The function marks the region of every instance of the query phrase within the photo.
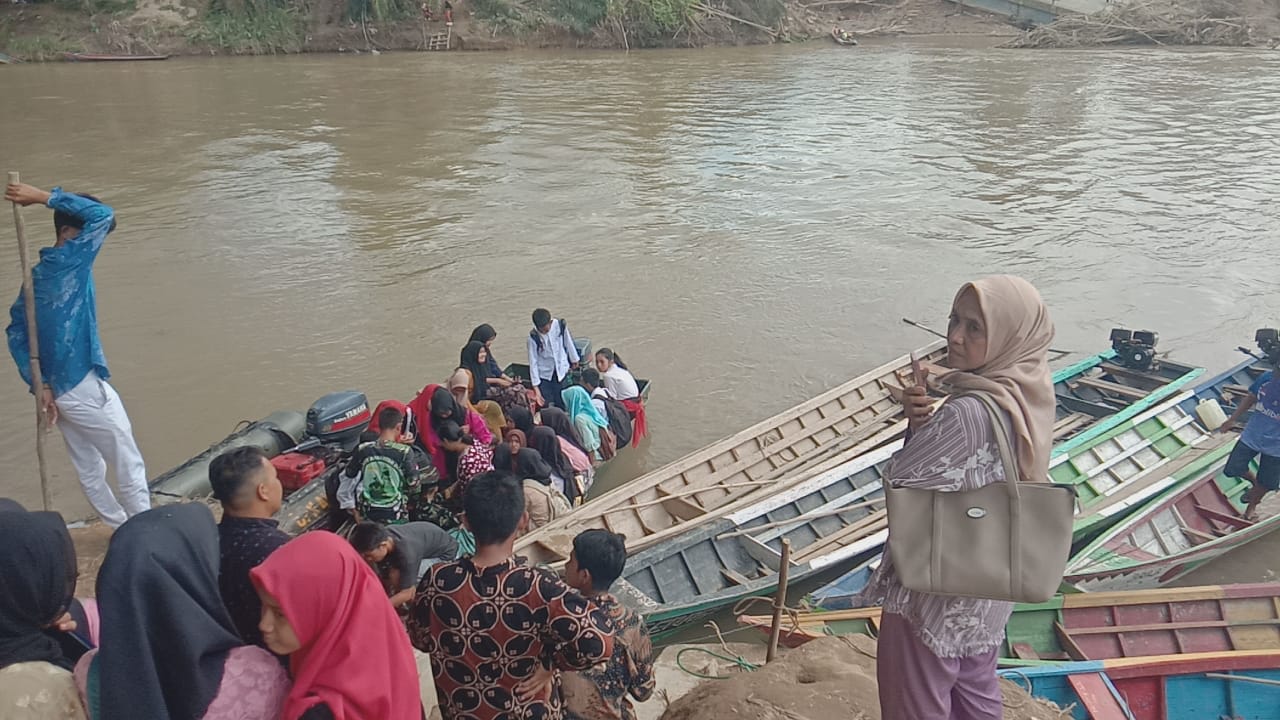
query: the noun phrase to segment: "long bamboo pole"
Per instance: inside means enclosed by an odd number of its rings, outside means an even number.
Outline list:
[[[19,254],[23,277],[23,291],[29,348],[30,362],[31,390],[35,401],[37,422],[36,447],[43,509],[51,512],[52,506],[44,448],[44,438],[47,427],[47,418],[41,396],[41,389],[43,385],[39,354],[39,337],[36,319],[34,291],[28,245],[25,234],[25,227],[19,205],[14,202],[13,209],[14,219],[19,248]],[[10,171],[8,175],[9,183],[16,184],[20,182],[19,173]]]

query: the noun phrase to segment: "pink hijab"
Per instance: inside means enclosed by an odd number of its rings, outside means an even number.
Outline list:
[[[376,576],[349,543],[333,533],[318,531],[302,535],[281,547],[250,573],[253,582],[276,599],[302,646],[289,657],[293,684],[285,703],[282,720],[297,720],[308,708],[324,702],[337,720],[421,720],[422,712],[416,662],[407,634]]]
[[[1016,446],[1019,474],[1023,481],[1046,481],[1050,456],[1056,404],[1051,374],[1048,367],[1047,352],[1056,331],[1039,293],[1029,282],[1017,276],[1001,275],[981,279],[961,286],[952,305],[968,290],[975,293],[982,312],[987,334],[987,356],[982,366],[969,372],[955,371],[942,375],[940,380],[955,390],[981,391],[992,395],[997,404],[1008,413]]]

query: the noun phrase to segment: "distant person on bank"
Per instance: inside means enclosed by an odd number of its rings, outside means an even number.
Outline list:
[[[68,193],[57,187],[49,192],[24,184],[8,184],[4,200],[24,206],[43,204],[54,210],[55,245],[40,249],[40,259],[32,269],[40,361],[44,384],[38,391],[50,421],[61,429],[71,460],[88,499],[103,522],[114,528],[151,507],[144,462],[133,436],[131,424],[119,395],[108,382],[109,373],[98,335],[93,264],[108,234],[116,228],[113,210],[91,196]],[[7,337],[11,354],[25,383],[30,387],[30,349],[24,299],[21,293],[11,308]],[[113,466],[121,495],[118,501],[107,482],[107,466]]]
[[[1232,415],[1217,431],[1223,434],[1235,426],[1252,408],[1253,412],[1229,458],[1224,471],[1227,476],[1247,479],[1254,485],[1245,497],[1246,503],[1245,518],[1251,520],[1257,520],[1257,507],[1268,492],[1280,490],[1280,379],[1271,371],[1260,376],[1250,387],[1248,395],[1241,401]],[[1251,470],[1250,465],[1255,457],[1259,459],[1258,472]]]

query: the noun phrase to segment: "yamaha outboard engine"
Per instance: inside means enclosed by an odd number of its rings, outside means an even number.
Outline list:
[[[359,441],[361,435],[371,423],[371,415],[366,396],[362,393],[355,391],[343,391],[326,395],[317,400],[307,411],[306,422],[307,434],[327,444],[336,444],[350,451]]]
[[[1280,368],[1280,330],[1272,328],[1266,328],[1262,329],[1258,329],[1255,334],[1255,341],[1262,352],[1271,362],[1275,367]]]
[[[1120,364],[1127,368],[1140,371],[1146,371],[1152,369],[1156,364],[1156,355],[1155,348],[1158,342],[1158,333],[1144,330],[1132,331],[1125,329],[1117,328],[1112,330],[1110,336],[1112,347]]]

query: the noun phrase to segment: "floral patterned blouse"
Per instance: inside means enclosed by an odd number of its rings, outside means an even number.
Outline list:
[[[891,460],[886,477],[891,486],[923,488],[945,491],[974,490],[1006,479],[989,414],[981,400],[971,397],[960,397],[945,403]],[[984,654],[1001,644],[1013,606],[1010,602],[937,595],[910,591],[900,584],[887,547],[882,563],[855,604],[863,606],[881,605],[884,612],[900,615],[909,622],[919,640],[939,658],[958,658]]]

